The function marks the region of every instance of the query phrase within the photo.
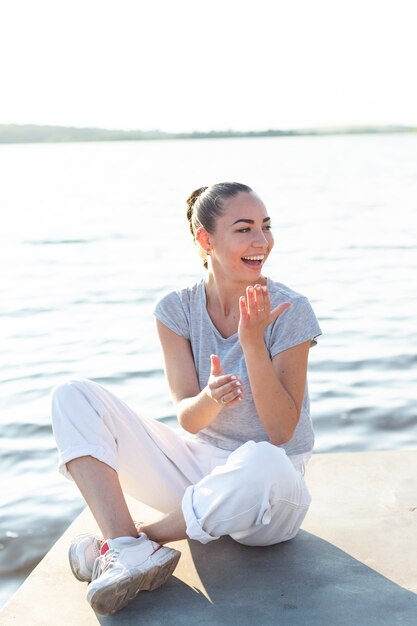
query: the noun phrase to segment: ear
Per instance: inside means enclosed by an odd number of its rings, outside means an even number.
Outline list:
[[[211,248],[211,244],[209,234],[201,225],[197,230],[195,236],[196,240],[203,249],[207,252],[209,252]]]

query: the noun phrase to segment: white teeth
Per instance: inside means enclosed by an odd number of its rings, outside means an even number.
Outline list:
[[[247,260],[256,261],[254,260],[258,260],[260,261],[264,259],[265,255],[259,255],[257,256],[248,256],[242,257],[243,259]]]

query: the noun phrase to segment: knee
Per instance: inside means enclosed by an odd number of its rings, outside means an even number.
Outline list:
[[[276,472],[284,464],[289,461],[284,450],[273,445],[268,442],[260,442],[248,441],[230,455],[228,462],[233,463],[242,470],[242,472],[250,475],[254,475],[257,480],[262,480],[263,477],[270,478],[271,474]]]
[[[231,456],[235,455],[243,458],[247,461],[258,462],[261,460],[268,462],[272,460],[276,462],[277,457],[285,455],[285,451],[282,449],[266,441],[256,442],[251,440],[246,442],[233,452]]]
[[[78,392],[82,381],[81,379],[70,379],[72,380],[65,381],[58,384],[51,390],[50,396],[52,405],[58,402],[64,397],[71,395],[75,392]]]
[[[83,379],[72,379],[58,384],[53,388],[50,394],[51,410],[51,415],[53,423],[63,412],[62,409],[65,407],[71,406],[82,391]]]
[[[249,441],[231,454],[227,462],[233,471],[235,485],[246,491],[247,490],[254,493],[261,494],[267,491],[269,492],[276,487],[282,489],[285,485],[289,490],[294,481],[295,473],[294,467],[288,458],[284,450],[273,445],[268,442],[257,442]]]

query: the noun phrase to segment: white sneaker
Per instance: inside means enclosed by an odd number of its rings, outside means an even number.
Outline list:
[[[70,566],[73,574],[79,581],[86,582],[91,582],[94,563],[96,559],[100,556],[100,551],[104,541],[97,536],[92,534],[82,534],[75,537],[70,545],[68,555]],[[139,534],[139,529],[143,522],[134,522]]]
[[[70,544],[68,555],[71,569],[75,577],[82,582],[91,582],[92,572],[95,560],[100,556],[100,552],[103,540],[92,534],[80,534]]]
[[[101,615],[107,615],[115,612],[126,606],[139,592],[144,590],[148,591],[153,590],[165,583],[172,574],[180,557],[179,551],[163,546],[149,540],[145,533],[141,533],[137,540],[127,543],[114,539],[110,539],[105,542],[109,549],[95,561],[92,576],[92,582],[88,585],[87,599],[94,610]]]

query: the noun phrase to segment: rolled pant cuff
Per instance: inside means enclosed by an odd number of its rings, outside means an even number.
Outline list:
[[[193,506],[193,496],[194,486],[190,485],[185,491],[182,501],[182,510],[186,525],[186,532],[189,538],[198,541],[203,544],[206,544],[219,538],[220,537],[211,535],[204,531],[196,517]]]
[[[117,459],[109,458],[109,453],[105,448],[100,446],[85,445],[70,448],[59,454],[58,471],[72,481],[72,477],[68,471],[66,464],[67,463],[75,459],[85,456],[90,456],[110,466],[117,472],[118,470],[118,466]]]

